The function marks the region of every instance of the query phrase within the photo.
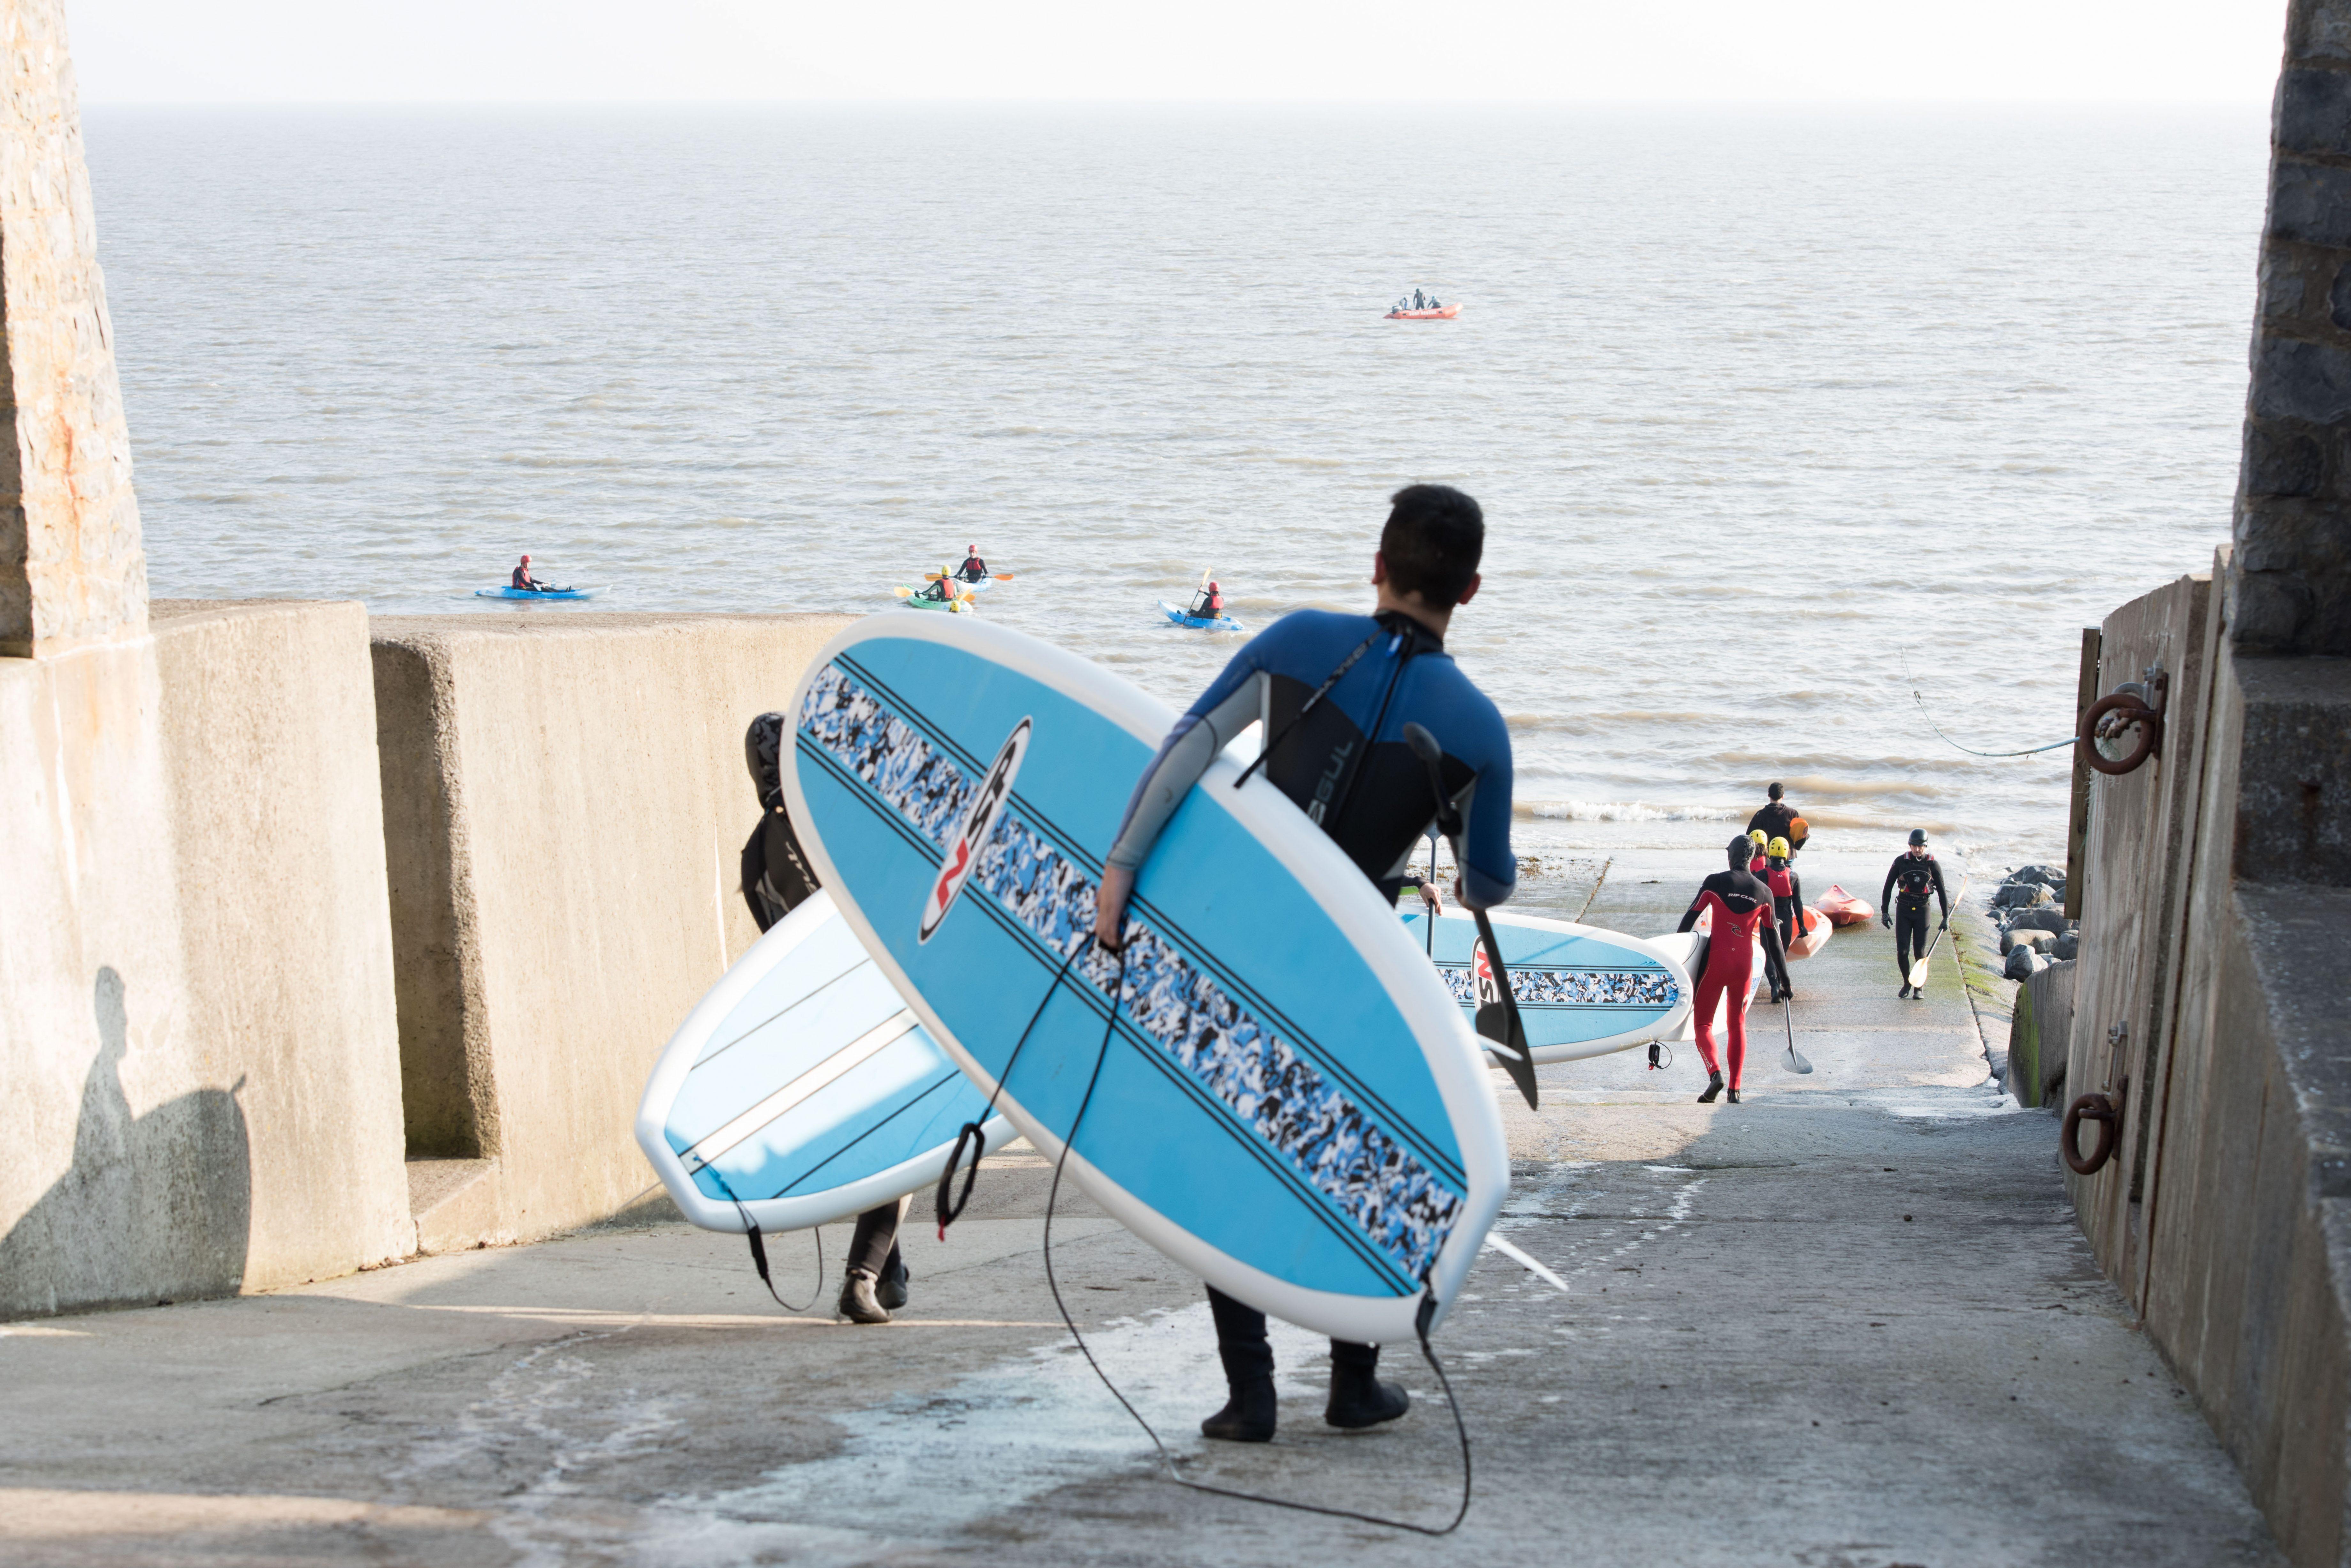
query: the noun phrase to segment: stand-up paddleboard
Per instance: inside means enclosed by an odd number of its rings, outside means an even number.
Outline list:
[[[1693,1008],[1698,974],[1698,967],[1703,944],[1709,939],[1711,909],[1701,912],[1699,925],[1689,933],[1670,933],[1646,940],[1669,958],[1682,974],[1690,977]],[[1768,959],[1759,936],[1751,938],[1750,974],[1744,996],[1738,1000],[1742,1011],[1751,1010],[1751,1004],[1763,978]],[[1676,1041],[1695,1040],[1695,1010],[1685,1013],[1677,1033],[1671,1038]],[[1717,1004],[1716,1015],[1709,1022],[1718,1031],[1727,1025],[1726,1012],[1730,1000],[1727,996]]]
[[[962,1126],[982,1113],[986,1097],[943,1051],[862,947],[825,892],[819,891],[761,936],[687,1017],[660,1058],[641,1103],[635,1131],[642,1150],[686,1218],[705,1228],[740,1232],[745,1209],[764,1231],[797,1228],[847,1218],[935,1181]],[[991,1149],[1011,1140],[1010,1124],[998,1115],[984,1129]]]
[[[1497,910],[1489,911],[1535,1063],[1581,1060],[1676,1037],[1689,1011],[1691,989],[1686,972],[1658,946],[1643,939],[1558,920]],[[1475,1014],[1478,970],[1483,965],[1473,918],[1449,911],[1431,923],[1424,911],[1405,915],[1405,928],[1436,965],[1440,977],[1465,1011]]]
[[[1168,620],[1186,629],[1237,632],[1244,629],[1243,624],[1230,615],[1207,617],[1192,615],[1163,600],[1155,601]]]
[[[1820,908],[1805,905],[1800,907],[1801,929],[1788,946],[1788,956],[1792,960],[1810,958],[1827,944],[1834,927],[1828,917]]]
[[[478,597],[522,601],[577,601],[591,599],[609,591],[604,587],[551,589],[539,591],[523,590],[507,586],[475,590],[475,596]]]
[[[1503,1133],[1481,1052],[1458,1007],[1377,889],[1275,788],[1220,757],[1169,821],[1131,902],[1123,957],[1091,944],[1096,881],[1134,784],[1176,716],[1164,705],[1093,664],[1033,638],[978,622],[881,616],[852,625],[823,651],[795,696],[793,745],[783,776],[789,811],[835,902],[935,1037],[1045,1155],[1059,1158],[1090,1196],[1143,1239],[1227,1293],[1303,1327],[1356,1342],[1408,1340],[1426,1292],[1441,1315],[1474,1260],[1509,1182]]]

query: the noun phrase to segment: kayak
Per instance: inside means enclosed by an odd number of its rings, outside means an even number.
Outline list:
[[[1393,309],[1385,315],[1384,319],[1450,319],[1458,316],[1460,306],[1457,304],[1432,309]]]
[[[1187,629],[1238,632],[1244,629],[1242,623],[1229,615],[1212,617],[1200,617],[1191,615],[1161,599],[1157,603],[1168,620]]]
[[[926,596],[922,591],[900,584],[892,591],[905,606],[921,610],[944,610],[958,613],[968,613],[974,611],[970,593],[965,592],[951,601],[943,601]]]
[[[475,590],[475,597],[527,601],[590,600],[609,591],[605,588],[566,588],[539,591],[520,590],[507,586]]]
[[[1818,900],[1817,906],[1834,925],[1849,925],[1865,924],[1876,913],[1871,904],[1850,894],[1840,886],[1833,883],[1826,894]]]
[[[1834,929],[1833,924],[1820,908],[1806,905],[1802,911],[1802,925],[1800,932],[1789,945],[1788,955],[1792,960],[1811,957],[1825,946]]]

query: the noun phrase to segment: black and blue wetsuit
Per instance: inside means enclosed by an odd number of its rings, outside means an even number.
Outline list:
[[[1274,747],[1263,763],[1266,777],[1322,828],[1392,902],[1402,884],[1409,859],[1437,814],[1425,767],[1402,738],[1408,721],[1428,728],[1445,752],[1441,773],[1467,822],[1460,884],[1468,907],[1484,908],[1507,901],[1516,882],[1509,840],[1512,777],[1510,740],[1500,713],[1443,651],[1442,639],[1408,617],[1392,612],[1376,617],[1307,611],[1291,613],[1250,641],[1177,722],[1137,785],[1108,863],[1138,869],[1171,815],[1216,756],[1254,721]],[[1345,671],[1301,723],[1298,716],[1313,693],[1344,663]]]
[[[1308,611],[1291,613],[1250,641],[1176,723],[1136,787],[1107,862],[1139,869],[1170,817],[1219,752],[1255,721],[1270,747],[1262,763],[1266,777],[1330,835],[1392,904],[1404,883],[1409,858],[1437,814],[1426,768],[1402,738],[1408,721],[1427,727],[1444,751],[1441,773],[1466,821],[1459,884],[1465,904],[1481,909],[1508,900],[1514,888],[1516,864],[1509,844],[1512,774],[1509,735],[1499,712],[1444,653],[1441,637],[1401,612],[1365,616]],[[1224,1371],[1236,1389],[1250,1377],[1270,1377],[1273,1363],[1263,1313],[1209,1288]],[[1332,1341],[1332,1363],[1368,1379],[1376,1366],[1378,1347]],[[1300,719],[1311,697],[1336,674],[1322,701]]]

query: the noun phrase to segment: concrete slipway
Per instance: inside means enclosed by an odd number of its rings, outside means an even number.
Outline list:
[[[1762,1003],[1746,1104],[1698,1106],[1695,1056],[1650,1075],[1638,1054],[1545,1070],[1543,1111],[1510,1116],[1519,1178],[1501,1228],[1567,1281],[1566,1296],[1490,1252],[1440,1339],[1476,1441],[1477,1501],[1463,1530],[1444,1541],[1202,1496],[1157,1479],[1142,1438],[1068,1346],[1040,1266],[1044,1165],[1017,1151],[992,1163],[973,1209],[944,1245],[910,1222],[914,1304],[890,1328],[852,1328],[776,1310],[747,1270],[741,1242],[670,1223],[608,1226],[541,1246],[445,1256],[279,1294],[0,1327],[0,1559],[41,1563],[736,1563],[1492,1562],[1671,1564],[2264,1563],[2277,1561],[2239,1477],[2092,1264],[2063,1197],[2049,1117],[2016,1111],[1988,1078],[1985,1045],[2005,1042],[1995,987],[1971,998],[1945,962],[1925,1004],[1896,1001],[1889,938],[1873,925],[1799,967],[1795,1023],[1813,1076],[1780,1071],[1778,1009]],[[1189,1433],[1222,1395],[1198,1286],[1066,1193],[1054,1247],[1065,1294],[1112,1374],[1201,1479],[1426,1521],[1448,1517],[1459,1481],[1456,1440],[1425,1366],[1392,1349],[1416,1409],[1394,1429],[1344,1437],[1320,1423],[1321,1346],[1306,1334],[1282,1335],[1283,1430],[1269,1448],[1206,1448]],[[1588,918],[1637,933],[1667,928],[1706,866],[1677,857],[1613,866]],[[1883,862],[1814,856],[1806,879],[1875,894]],[[778,1243],[778,1283],[795,1300],[813,1288],[804,1237]],[[1537,902],[1573,912],[1595,866],[1537,880]]]

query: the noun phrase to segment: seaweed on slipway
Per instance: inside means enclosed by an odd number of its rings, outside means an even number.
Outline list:
[[[1349,1219],[1406,1281],[1418,1281],[1436,1259],[1463,1207],[1464,1195],[1365,1111],[1306,1055],[1252,1013],[1148,922],[1131,917],[1118,1006],[1135,1030]],[[974,786],[951,757],[838,664],[828,664],[811,683],[799,719],[799,729],[935,847],[944,845],[962,822]],[[1021,815],[1016,800],[999,817],[965,892],[979,888],[1060,958],[1084,946],[1094,918],[1095,882]],[[1104,998],[1122,972],[1116,958],[1092,948],[1072,967]]]

